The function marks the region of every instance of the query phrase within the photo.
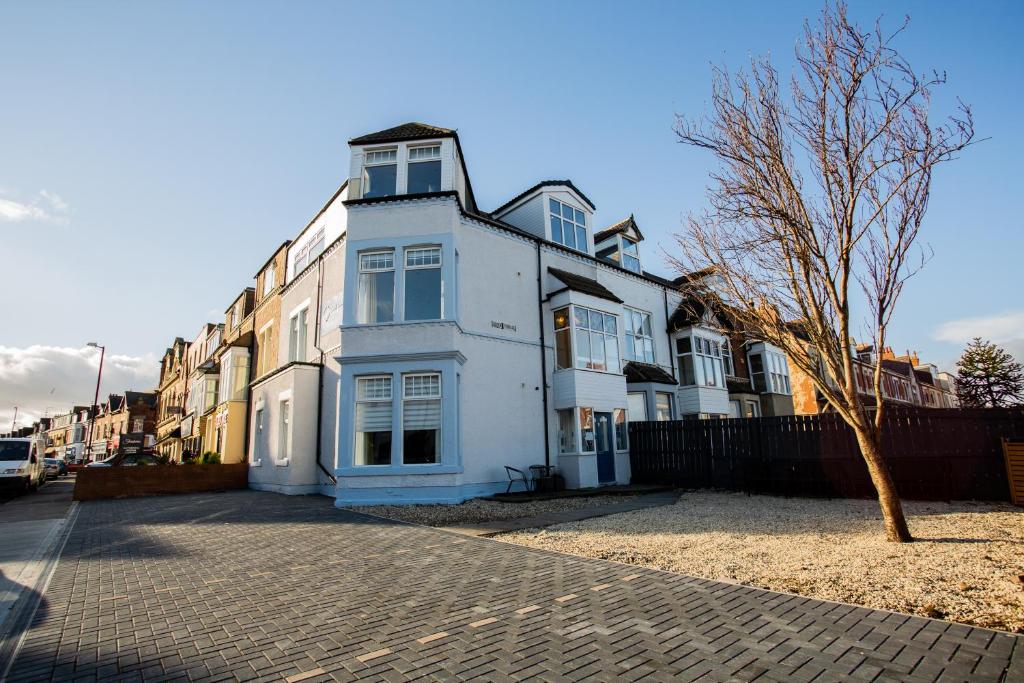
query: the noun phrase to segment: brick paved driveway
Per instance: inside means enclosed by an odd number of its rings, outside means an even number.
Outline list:
[[[328,499],[239,492],[85,503],[11,674],[11,680],[171,679],[406,680],[414,679],[683,680],[936,680],[1021,680],[1024,643],[1011,635],[552,553],[383,521],[333,509]]]

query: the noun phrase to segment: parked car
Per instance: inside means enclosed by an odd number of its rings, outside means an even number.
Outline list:
[[[67,465],[63,459],[53,458],[44,458],[44,467],[48,478],[58,478],[67,474]]]
[[[157,465],[161,463],[153,454],[144,452],[139,454],[123,455],[118,454],[104,460],[91,463],[86,466],[91,468],[102,467],[152,465]]]
[[[10,489],[18,489],[24,491],[34,490],[46,481],[46,474],[42,458],[38,455],[37,442],[30,438],[5,438],[0,440],[0,486]]]

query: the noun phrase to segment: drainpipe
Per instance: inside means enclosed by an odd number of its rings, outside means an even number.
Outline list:
[[[325,352],[321,347],[321,327],[323,276],[325,265],[325,259],[323,253],[319,257],[316,305],[316,316],[314,330],[315,347],[319,353],[317,409],[316,414],[316,446],[315,455],[318,468],[336,485],[337,481],[333,473],[325,467],[321,461],[322,445],[322,426],[321,421],[323,402]]]
[[[538,240],[536,244],[537,256],[537,276],[538,308],[540,336],[540,345],[542,376],[542,381],[541,385],[544,423],[544,439],[545,449],[544,454],[546,467],[550,466],[549,418],[546,354],[545,325],[543,310],[543,293],[541,251],[541,244]]]
[[[670,321],[667,293],[667,289],[663,288],[664,300],[664,307],[666,318],[666,333],[668,338],[669,350],[669,356],[673,377],[677,376],[674,363],[674,356],[675,352],[673,348],[671,334],[671,330],[669,326],[669,319]]]

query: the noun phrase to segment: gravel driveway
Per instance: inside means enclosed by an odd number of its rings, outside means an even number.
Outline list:
[[[905,508],[916,543],[899,545],[885,542],[878,505],[874,501],[793,499],[726,493],[698,492],[683,494],[678,504],[499,536],[501,540],[590,557],[602,558],[814,597],[910,613],[1017,632],[1024,632],[1024,510],[1003,504],[905,502]]]

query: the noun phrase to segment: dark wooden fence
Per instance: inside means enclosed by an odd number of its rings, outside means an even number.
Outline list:
[[[836,413],[821,415],[629,423],[632,479],[636,483],[671,485],[689,488],[711,488],[785,496],[874,497],[874,490],[852,431]],[[888,410],[883,430],[883,451],[902,498],[924,500],[1011,500],[1001,446],[1001,438],[1024,438],[1024,409],[928,409],[895,407]]]

